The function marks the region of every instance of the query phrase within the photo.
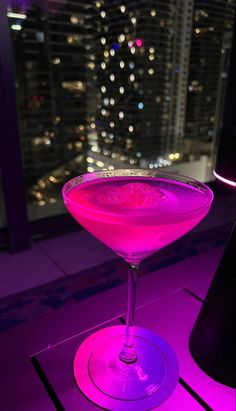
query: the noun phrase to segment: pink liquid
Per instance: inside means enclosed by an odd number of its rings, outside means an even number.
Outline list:
[[[209,191],[204,190],[200,187],[162,178],[148,177],[113,177],[111,178],[101,178],[79,184],[69,191],[65,200],[66,206],[75,219],[88,231],[94,236],[113,250],[127,261],[133,263],[138,262],[182,236],[200,222],[207,213],[210,207],[212,197]]]

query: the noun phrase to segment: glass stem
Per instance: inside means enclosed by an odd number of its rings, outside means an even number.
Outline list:
[[[134,321],[136,301],[136,283],[138,267],[138,264],[129,264],[128,281],[128,297],[127,306],[126,321],[125,340],[124,345],[120,353],[120,360],[127,364],[133,363],[137,361],[137,355],[135,347],[134,338]]]

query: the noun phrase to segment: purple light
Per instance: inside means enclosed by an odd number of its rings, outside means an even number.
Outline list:
[[[135,43],[137,46],[138,47],[142,47],[143,43],[143,40],[141,39],[137,39],[136,38]]]
[[[28,8],[30,5],[31,1],[29,0],[8,0],[7,5],[8,3],[8,9],[15,12],[25,12]]]
[[[48,13],[54,13],[65,4],[66,0],[60,0],[60,3],[57,2],[48,4],[47,0],[7,0],[8,10],[8,11],[18,13],[26,13],[29,8],[34,6],[40,8],[43,12]]]
[[[236,187],[236,182],[229,180],[221,176],[215,172],[215,171],[214,169],[213,173],[217,179],[218,179],[225,183],[234,187]]]

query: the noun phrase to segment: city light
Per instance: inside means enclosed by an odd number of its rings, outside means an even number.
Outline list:
[[[60,64],[61,61],[60,58],[56,57],[58,58],[55,58],[52,60],[53,64],[57,65]]]
[[[74,24],[78,24],[79,22],[79,18],[77,16],[73,15],[70,17],[70,20],[73,25]]]
[[[137,39],[136,38],[135,43],[137,46],[138,47],[142,47],[143,43],[143,40],[141,39]]]
[[[7,15],[9,18],[13,18],[22,20],[26,19],[27,16],[25,16],[27,15],[22,13],[8,12]]]
[[[133,132],[134,130],[134,129],[133,125],[130,125],[128,129],[130,131],[128,132]]]
[[[13,33],[12,40],[14,51],[19,57],[16,62],[16,85],[23,99],[19,109],[25,125],[22,129],[23,158],[32,158],[32,167],[25,166],[27,181],[37,181],[38,188],[31,194],[32,184],[29,192],[34,201],[53,205],[59,197],[46,191],[50,189],[58,190],[67,179],[85,171],[92,172],[104,166],[111,170],[123,165],[156,169],[172,165],[178,169],[181,161],[190,161],[192,152],[205,153],[212,141],[213,125],[216,131],[219,124],[219,116],[215,115],[216,96],[224,95],[231,39],[224,35],[226,27],[231,34],[233,25],[233,5],[227,4],[221,16],[209,8],[209,15],[202,9],[193,10],[186,8],[182,14],[182,6],[178,1],[175,6],[176,14],[170,9],[167,14],[152,2],[143,9],[142,2],[130,3],[126,1],[112,2],[110,6],[103,0],[96,0],[89,6],[82,1],[70,8],[68,2],[63,0],[63,13],[49,13],[47,24],[33,24],[34,16],[24,10],[18,13],[8,11],[9,25]],[[197,61],[200,70],[190,70]],[[32,0],[16,0],[21,3],[32,3]],[[206,116],[201,116],[204,108],[208,107]]]
[[[12,30],[16,31],[20,31],[22,28],[20,24],[12,24],[11,27]]]
[[[118,38],[119,43],[121,43],[125,41],[125,33],[124,35],[123,33],[119,35]]]

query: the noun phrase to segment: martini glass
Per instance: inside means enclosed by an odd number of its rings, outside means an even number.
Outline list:
[[[103,408],[114,411],[142,411],[151,409],[161,404],[171,395],[177,385],[179,376],[177,359],[171,347],[163,338],[146,329],[134,326],[136,287],[136,281],[139,264],[142,260],[180,237],[197,225],[208,212],[214,196],[208,187],[190,178],[163,172],[140,169],[119,169],[110,171],[101,171],[85,174],[74,178],[65,184],[62,191],[65,204],[69,212],[85,229],[124,259],[128,264],[128,300],[125,326],[113,326],[102,329],[89,336],[79,347],[74,360],[74,377],[79,388],[91,401]]]

